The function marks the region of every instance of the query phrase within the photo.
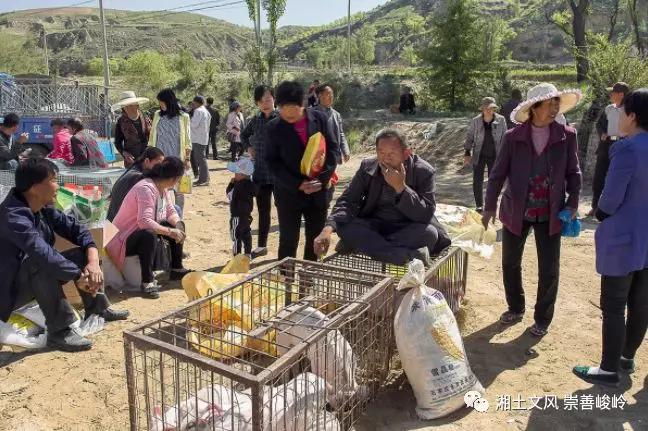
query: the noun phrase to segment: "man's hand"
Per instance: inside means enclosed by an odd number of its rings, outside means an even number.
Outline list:
[[[314,251],[317,256],[325,255],[328,251],[330,244],[330,239],[333,229],[329,226],[325,226],[322,231],[314,241]]]
[[[605,141],[609,138],[608,137],[607,133],[603,133],[602,135],[601,133],[601,141]]]
[[[495,219],[496,213],[493,211],[484,211],[482,214],[482,224],[486,230],[487,229],[488,229],[490,223]]]
[[[103,287],[104,277],[99,262],[99,258],[98,249],[92,247],[87,250],[87,260],[88,262],[86,266],[82,271],[81,280],[84,280],[88,287],[90,293],[95,293]]]
[[[391,168],[385,165],[381,164],[380,166],[384,178],[388,185],[392,187],[396,192],[400,194],[404,191],[406,186],[405,182],[406,174],[405,168],[402,163],[399,169]]]
[[[251,159],[252,160],[253,160],[254,162],[256,153],[253,147],[251,147],[248,149],[248,153]]]
[[[124,151],[123,153],[124,161],[129,164],[133,164],[135,160],[135,158],[128,152]]]
[[[464,167],[470,166],[472,163],[472,157],[473,156],[468,155],[464,156],[464,163],[463,161]]]
[[[343,155],[343,161],[344,163],[348,163],[350,159],[350,154],[345,154],[347,155]]]
[[[322,183],[318,180],[314,180],[310,181],[305,181],[300,185],[299,190],[303,192],[308,195],[318,192],[323,189],[322,188]]]
[[[29,139],[29,133],[25,133],[27,132],[24,133],[23,132],[17,140],[17,143],[22,145],[22,144],[26,143]]]

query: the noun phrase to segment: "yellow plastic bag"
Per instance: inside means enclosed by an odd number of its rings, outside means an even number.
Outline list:
[[[258,321],[274,316],[285,303],[285,286],[280,279],[258,279],[253,283],[245,283],[224,294],[215,297],[202,305],[190,315],[193,327],[189,334],[189,342],[202,353],[217,358],[240,355],[243,346],[276,356],[276,347],[274,343],[276,335],[272,330],[255,337],[238,337],[246,343],[238,346],[236,336],[230,340],[235,332],[249,332],[258,326]],[[224,290],[246,278],[249,274],[230,274],[202,272],[193,272],[184,277],[181,283],[190,301],[213,295]],[[197,333],[205,335],[200,338]],[[233,328],[239,328],[234,332]]]
[[[193,178],[191,174],[187,173],[185,173],[181,178],[178,184],[178,192],[184,194],[191,194],[192,192],[193,182]]]
[[[246,274],[250,272],[250,258],[243,254],[239,254],[230,260],[221,271],[221,274],[239,274],[244,273]]]

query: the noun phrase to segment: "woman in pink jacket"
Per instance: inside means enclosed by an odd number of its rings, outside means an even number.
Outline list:
[[[163,162],[157,165],[144,175],[144,179],[137,183],[127,195],[113,222],[120,232],[109,242],[106,248],[109,256],[118,269],[122,270],[126,256],[139,256],[142,280],[141,289],[144,297],[159,298],[159,287],[152,272],[157,269],[168,269],[159,260],[160,252],[157,248],[168,244],[170,252],[170,279],[179,281],[188,271],[182,266],[182,250],[185,237],[185,227],[174,207],[170,191],[177,183],[184,173],[184,164],[178,157],[166,157]]]

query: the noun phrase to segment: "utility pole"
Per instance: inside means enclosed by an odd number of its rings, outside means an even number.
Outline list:
[[[104,90],[103,94],[104,96],[102,109],[105,116],[105,135],[109,137],[110,135],[110,128],[107,109],[109,105],[109,98],[110,75],[108,53],[106,28],[103,4],[103,0],[99,0],[99,5],[100,19],[102,28],[103,40],[103,58],[104,80]]]
[[[43,41],[44,45],[45,57],[46,72],[47,76],[50,76],[49,59],[48,49],[47,38],[47,33],[45,28],[43,25]]]
[[[347,34],[347,40],[348,38],[347,44],[348,68],[348,72],[351,73],[352,72],[351,61],[351,0],[348,0],[348,13]]]
[[[257,0],[255,9],[256,15],[257,40],[257,44],[260,54],[261,50],[262,41],[261,34],[261,0]]]

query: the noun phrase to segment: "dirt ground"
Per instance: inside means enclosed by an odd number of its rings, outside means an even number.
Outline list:
[[[471,366],[487,391],[486,397],[491,407],[487,414],[465,409],[440,420],[423,422],[417,419],[414,409],[416,401],[402,372],[372,405],[356,427],[357,431],[438,429],[443,430],[648,430],[648,346],[643,346],[637,356],[638,370],[631,378],[623,377],[621,388],[613,394],[622,394],[627,402],[623,409],[567,411],[562,407],[566,397],[592,395],[594,399],[605,392],[581,381],[571,374],[571,367],[577,364],[596,364],[600,357],[601,325],[600,311],[598,307],[599,281],[594,268],[594,224],[586,224],[582,237],[563,241],[561,282],[554,322],[548,335],[542,340],[530,336],[526,330],[532,321],[537,265],[532,237],[524,261],[524,280],[528,290],[527,313],[523,323],[506,329],[496,322],[505,306],[501,281],[499,247],[491,261],[471,257],[466,301],[461,317],[464,340]],[[184,305],[186,298],[179,284],[167,282],[159,300],[149,300],[109,291],[110,296],[116,307],[129,309],[132,317],[126,322],[114,323],[92,338],[95,344],[91,351],[75,354],[47,351],[28,354],[16,354],[5,350],[0,352],[0,430],[124,430],[128,428],[128,409],[122,336],[123,330]],[[229,178],[224,162],[210,161],[211,187],[198,189],[188,198],[185,215],[189,233],[186,249],[191,255],[185,262],[187,267],[199,270],[217,270],[226,263],[230,255],[227,201],[224,190]],[[472,198],[469,175],[460,175],[451,169],[439,175],[438,201],[470,205]],[[530,397],[557,396],[559,409],[528,410]],[[495,411],[499,396],[510,396],[513,401],[511,411]],[[356,157],[340,171],[342,179],[349,179],[361,158]],[[278,236],[275,216],[269,244],[272,253],[277,250]]]

